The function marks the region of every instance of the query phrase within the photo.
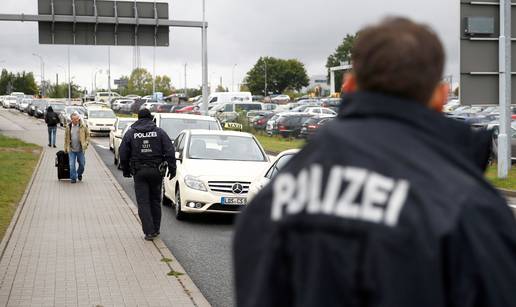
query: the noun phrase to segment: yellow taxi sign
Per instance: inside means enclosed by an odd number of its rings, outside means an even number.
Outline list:
[[[225,129],[230,130],[236,130],[241,131],[243,128],[242,124],[236,123],[225,123],[224,126]]]

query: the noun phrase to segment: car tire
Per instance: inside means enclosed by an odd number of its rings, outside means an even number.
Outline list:
[[[162,193],[161,202],[162,206],[167,207],[172,207],[173,202],[166,196],[165,191],[165,182],[163,182],[162,185]]]
[[[175,216],[177,220],[184,220],[185,218],[185,214],[181,209],[181,199],[179,187],[176,188],[175,203]]]

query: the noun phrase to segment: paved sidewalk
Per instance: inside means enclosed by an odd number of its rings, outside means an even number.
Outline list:
[[[68,181],[58,181],[54,162],[56,150],[46,147],[46,127],[38,121],[4,110],[0,110],[0,132],[44,146],[41,160],[27,194],[15,217],[17,221],[6,235],[0,246],[0,305],[15,306],[205,306],[209,305],[187,275],[176,277],[166,275],[172,270],[184,273],[184,271],[161,241],[149,242],[143,240],[141,228],[131,201],[116,182],[93,148],[88,149],[86,156],[86,169],[83,182],[73,185]],[[58,148],[62,148],[63,131],[58,131]],[[163,257],[172,258],[173,262],[169,264],[160,261]]]

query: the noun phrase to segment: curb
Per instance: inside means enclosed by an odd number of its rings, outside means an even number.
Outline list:
[[[36,176],[40,168],[43,157],[45,153],[45,149],[41,147],[41,150],[38,161],[35,167],[32,175],[29,181],[22,197],[20,201],[8,227],[0,244],[0,259],[2,259],[4,255],[6,249],[14,231],[24,207],[27,200],[28,195],[31,190]]]
[[[516,199],[516,191],[512,190],[502,189],[503,188],[498,188],[497,190],[506,197],[515,197]]]
[[[186,273],[184,269],[166,246],[162,240],[158,238],[153,241],[155,247],[162,257],[172,259],[172,262],[168,263],[164,263],[172,270],[176,272],[180,272],[185,275],[176,276],[175,277],[183,288],[185,292],[190,298],[195,306],[202,307],[207,307],[211,305],[191,279]],[[141,224],[136,207],[130,197],[123,189],[111,172],[107,167],[94,147],[92,149],[96,158],[100,163],[105,173],[106,173],[128,207],[137,221]]]

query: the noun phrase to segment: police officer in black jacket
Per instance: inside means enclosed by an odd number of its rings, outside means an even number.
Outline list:
[[[159,235],[160,231],[161,213],[161,191],[163,178],[168,167],[168,176],[171,180],[176,173],[175,149],[168,135],[161,128],[157,127],[149,110],[145,109],[138,112],[138,119],[125,134],[120,147],[120,159],[123,171],[123,177],[129,177],[134,176],[134,184],[136,197],[138,205],[138,212],[142,225],[143,231],[145,235],[145,240],[152,240]]]
[[[326,306],[438,307],[451,306],[470,307],[477,306],[516,307],[516,225],[514,217],[505,200],[483,177],[490,150],[491,136],[486,132],[473,132],[469,126],[445,117],[440,112],[447,97],[447,86],[440,83],[444,65],[444,51],[438,37],[425,26],[403,19],[388,19],[359,33],[352,52],[353,72],[348,75],[344,88],[348,93],[342,102],[339,118],[321,129],[314,139],[296,156],[281,171],[249,205],[238,220],[234,242],[235,279],[237,303],[239,307],[264,306]]]

